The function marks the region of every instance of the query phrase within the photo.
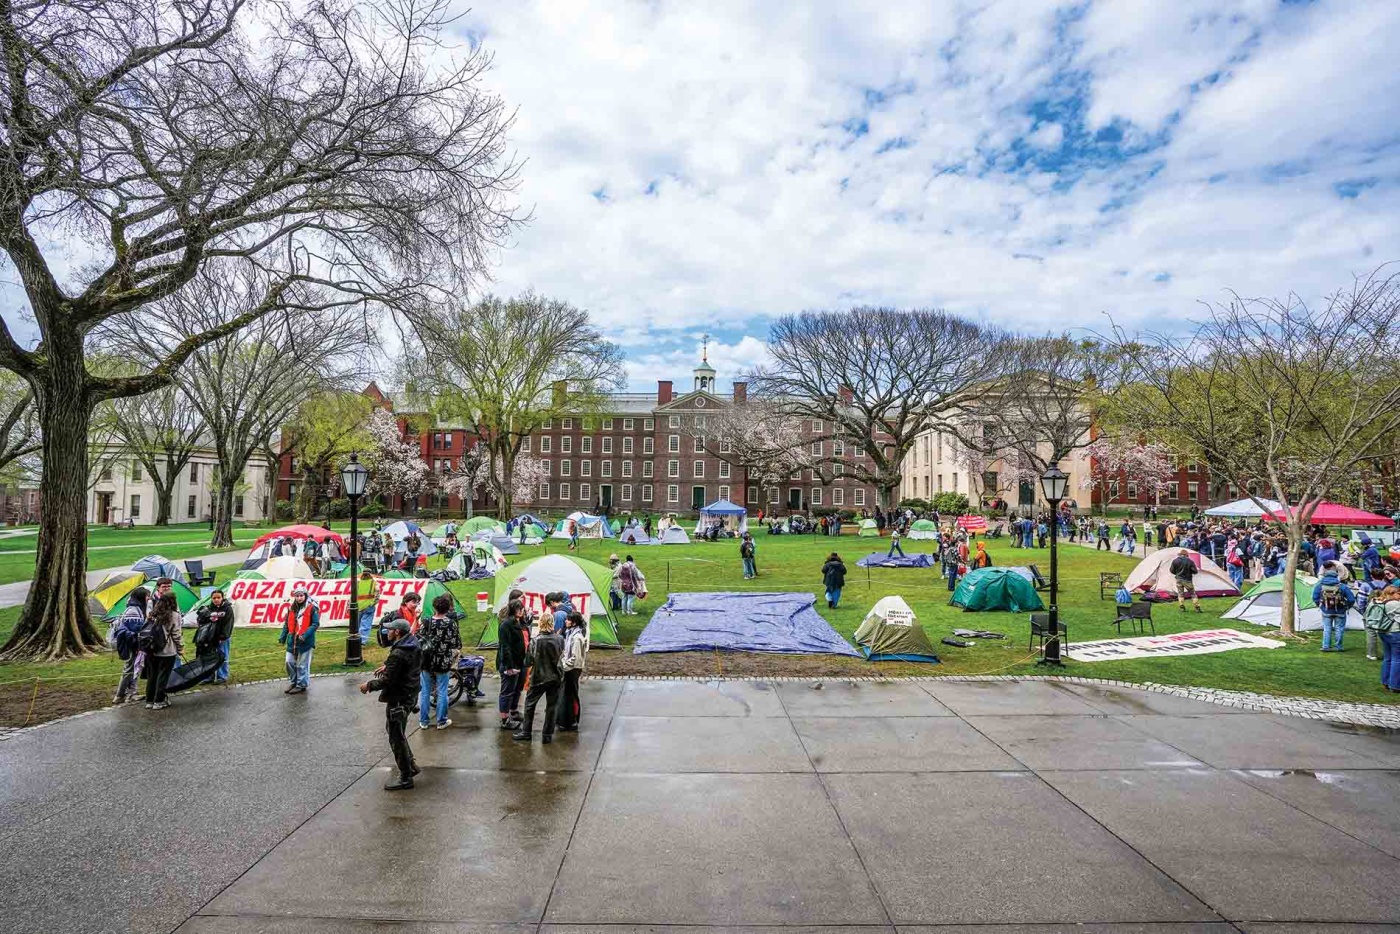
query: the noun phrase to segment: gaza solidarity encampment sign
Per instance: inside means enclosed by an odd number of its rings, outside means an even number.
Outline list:
[[[1286,643],[1230,629],[1217,629],[1070,644],[1065,654],[1075,661],[1102,661],[1215,653],[1244,648],[1282,648]]]
[[[293,590],[298,586],[306,587],[309,599],[319,604],[321,625],[327,627],[348,626],[350,579],[342,579],[270,580],[234,579],[228,586],[226,595],[235,607],[236,625],[251,627],[281,627]],[[385,611],[398,607],[404,595],[410,592],[423,593],[430,581],[424,578],[410,579],[374,578],[375,589],[378,595],[375,617],[376,622]],[[368,603],[362,591],[360,607]]]

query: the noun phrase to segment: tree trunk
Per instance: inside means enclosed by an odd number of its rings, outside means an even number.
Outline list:
[[[1300,548],[1303,538],[1301,525],[1294,518],[1286,524],[1285,528],[1289,543],[1289,549],[1285,567],[1283,592],[1286,598],[1282,600],[1280,620],[1280,631],[1287,636],[1295,635],[1296,617],[1296,600],[1289,599],[1293,593],[1300,556]]]
[[[43,471],[40,483],[42,509],[33,582],[16,627],[0,653],[0,660],[28,659],[53,660],[95,653],[104,647],[104,636],[97,631],[87,607],[86,566],[87,562],[86,505],[88,485],[88,442],[92,405],[86,387],[85,365],[79,339],[77,347],[50,347],[46,365],[33,382],[43,434]]]
[[[296,510],[297,522],[305,524],[309,522],[314,512],[316,502],[315,479],[319,476],[319,472],[308,469],[303,471],[303,482],[298,492]]]
[[[235,490],[241,471],[228,471],[221,464],[220,479],[213,508],[214,514],[214,527],[209,547],[218,549],[232,547],[234,543],[232,535],[233,505]]]
[[[173,482],[167,481],[163,486],[157,475],[153,475],[152,480],[156,493],[156,517],[153,523],[157,526],[166,526],[170,524],[174,486]]]

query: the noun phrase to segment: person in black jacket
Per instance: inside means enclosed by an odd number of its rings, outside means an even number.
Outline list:
[[[1198,569],[1190,557],[1189,549],[1181,548],[1177,557],[1169,564],[1169,572],[1174,576],[1179,607],[1182,612],[1186,612],[1185,599],[1189,596],[1197,613],[1203,612],[1194,585],[1194,577],[1197,573]]]
[[[379,692],[379,702],[386,704],[386,730],[399,773],[396,781],[392,779],[383,787],[388,791],[411,789],[414,785],[413,777],[421,771],[416,765],[406,737],[407,721],[419,687],[422,663],[421,650],[416,637],[409,632],[408,624],[402,620],[395,620],[381,626],[381,631],[390,643],[390,650],[384,666],[377,671],[373,679],[360,685],[360,693]]]
[[[542,731],[542,742],[547,745],[552,742],[563,678],[562,664],[563,640],[550,626],[542,626],[539,634],[531,640],[527,652],[531,662],[530,681],[525,703],[524,717],[519,730],[513,733],[512,738],[517,741],[527,742],[531,740],[535,709],[541,697],[546,698],[547,704]]]
[[[822,567],[822,573],[828,608],[833,609],[838,607],[847,571],[846,567],[837,553],[832,552]]]
[[[216,642],[221,659],[221,663],[214,673],[212,683],[218,685],[225,684],[229,677],[229,661],[230,641],[233,633],[235,621],[234,609],[232,603],[226,600],[222,589],[217,589],[212,592],[209,603],[197,611],[197,632],[202,631],[206,625],[213,627],[213,638]]]
[[[498,708],[501,720],[501,729],[518,729],[520,722],[516,712],[527,666],[525,630],[527,625],[523,601],[513,596],[498,618],[498,646],[496,666],[500,681]]]

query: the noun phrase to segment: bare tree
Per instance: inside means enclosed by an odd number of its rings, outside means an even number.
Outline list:
[[[35,457],[41,449],[41,435],[32,393],[25,381],[8,371],[0,371],[0,478],[16,483],[38,481],[39,466]]]
[[[810,451],[810,442],[803,440],[799,417],[781,403],[759,398],[750,398],[705,415],[704,429],[691,428],[692,436],[701,438],[707,453],[745,472],[747,483],[764,492],[763,502],[768,502],[768,494],[777,489],[791,476],[804,469],[822,469],[817,459]]]
[[[0,134],[0,244],[19,276],[40,335],[40,346],[27,351],[0,325],[0,365],[24,377],[35,393],[44,437],[43,512],[35,581],[3,656],[54,658],[91,651],[103,643],[88,615],[85,588],[84,488],[90,414],[99,402],[148,392],[166,383],[195,350],[278,309],[295,308],[297,285],[312,283],[390,306],[440,295],[439,282],[469,277],[518,219],[506,203],[516,171],[503,152],[509,119],[500,100],[480,87],[489,57],[478,48],[454,61],[438,44],[447,1],[355,3],[333,1],[246,7],[242,0],[36,0],[0,6]],[[85,337],[99,324],[174,294],[216,257],[236,257],[264,272],[268,290],[239,314],[188,337],[144,375],[115,377],[96,374],[86,363]],[[94,257],[75,274],[64,278],[44,245],[55,240]]]
[[[622,353],[590,323],[587,312],[562,301],[529,294],[509,299],[488,296],[473,306],[448,309],[421,328],[427,357],[416,388],[433,392],[437,409],[446,420],[468,426],[490,450],[490,485],[502,517],[507,519],[514,497],[514,471],[523,441],[547,421],[567,416],[584,418],[601,411],[606,392],[623,385]]]
[[[812,311],[782,317],[772,325],[768,345],[773,363],[750,374],[751,389],[758,395],[780,401],[796,416],[821,420],[830,429],[826,437],[843,440],[862,455],[851,462],[853,476],[877,487],[880,503],[887,509],[896,503],[903,459],[919,434],[932,427],[947,427],[970,406],[987,374],[1000,366],[1002,335],[939,311],[862,307],[843,312]]]
[[[1290,547],[1284,577],[1290,581],[1297,571],[1299,550],[1317,505],[1376,457],[1396,457],[1400,414],[1400,362],[1393,349],[1400,334],[1400,277],[1378,272],[1329,297],[1321,307],[1312,307],[1296,296],[1281,299],[1235,298],[1212,308],[1188,339],[1156,334],[1135,338],[1116,331],[1116,345],[1130,365],[1135,381],[1107,400],[1105,413],[1109,423],[1166,442],[1180,454],[1202,461],[1212,473],[1236,485],[1268,513],[1256,490],[1267,490],[1269,498],[1291,505],[1281,517]],[[1284,601],[1281,628],[1286,635],[1294,633],[1295,611],[1292,601]]]
[[[169,525],[175,484],[205,437],[205,426],[198,409],[190,405],[177,388],[168,385],[142,396],[114,400],[113,434],[123,454],[128,455],[143,468],[156,490],[155,525]]]

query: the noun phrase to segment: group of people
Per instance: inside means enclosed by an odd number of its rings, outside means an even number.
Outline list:
[[[631,616],[636,616],[636,601],[647,597],[646,577],[636,564],[631,554],[626,555],[625,560],[619,559],[618,554],[611,554],[609,560],[609,568],[611,572],[609,587],[609,602],[611,611]]]
[[[124,664],[113,703],[119,705],[137,700],[139,680],[145,679],[145,709],[160,710],[169,707],[167,689],[173,672],[185,655],[183,620],[170,578],[162,577],[156,581],[154,595],[144,587],[138,587],[129,594],[122,614],[113,620],[107,638]],[[208,604],[198,610],[195,636],[196,660],[210,673],[201,679],[220,684],[228,681],[229,648],[234,622],[232,607],[224,598],[222,590],[215,589]]]
[[[537,707],[542,698],[547,703],[542,725],[542,743],[551,744],[555,732],[577,732],[581,714],[579,682],[584,671],[590,642],[587,619],[572,606],[567,593],[555,592],[544,595],[545,611],[537,617],[527,610],[522,591],[512,590],[504,607],[498,613],[498,647],[496,665],[501,684],[498,702],[501,729],[511,731],[513,740],[527,742],[532,739]]]

